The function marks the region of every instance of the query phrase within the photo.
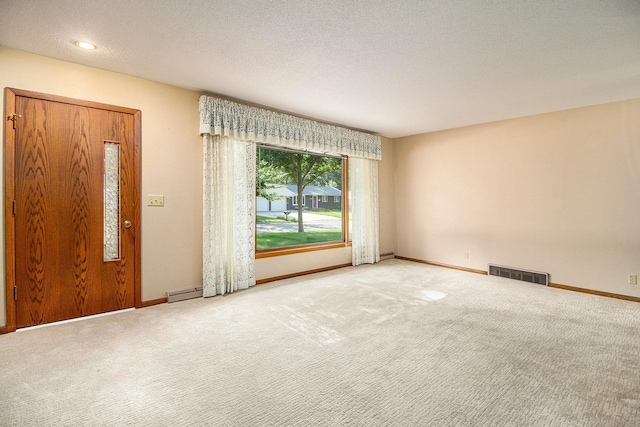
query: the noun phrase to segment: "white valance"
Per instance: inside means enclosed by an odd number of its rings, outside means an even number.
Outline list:
[[[202,95],[200,99],[200,134],[219,135],[245,141],[265,143],[272,145],[307,151],[377,160],[381,160],[381,137],[315,121],[242,104],[210,96]]]

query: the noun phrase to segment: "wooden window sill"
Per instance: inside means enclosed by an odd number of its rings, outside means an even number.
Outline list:
[[[255,259],[267,258],[270,257],[288,255],[300,253],[331,249],[350,247],[351,246],[351,242],[338,241],[340,242],[331,242],[307,245],[289,246],[290,247],[268,249],[255,252]]]

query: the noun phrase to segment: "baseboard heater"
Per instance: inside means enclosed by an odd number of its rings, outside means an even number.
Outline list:
[[[519,269],[492,264],[489,264],[489,275],[491,275],[513,279],[532,283],[541,284],[547,286],[549,285],[550,274],[541,272]]]
[[[167,294],[167,299],[168,303],[176,302],[194,298],[201,297],[203,296],[203,290],[202,286],[197,288],[193,288],[179,291],[169,292]]]

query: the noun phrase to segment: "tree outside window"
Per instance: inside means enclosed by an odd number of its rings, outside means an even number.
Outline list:
[[[342,179],[343,159],[337,157],[277,149],[258,145],[257,161],[256,210],[256,244],[257,251],[301,245],[319,244],[343,241],[342,210]]]

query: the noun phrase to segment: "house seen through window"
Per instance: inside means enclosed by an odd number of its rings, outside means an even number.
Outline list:
[[[343,195],[343,159],[337,157],[278,149],[258,145],[257,154],[256,206],[256,251],[267,251],[299,245],[318,245],[333,242],[343,242],[343,205],[345,201]]]

